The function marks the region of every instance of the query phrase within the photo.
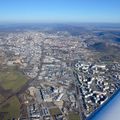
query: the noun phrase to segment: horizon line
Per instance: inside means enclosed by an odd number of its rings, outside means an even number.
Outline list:
[[[15,21],[7,22],[1,22],[0,20],[0,25],[5,24],[120,24],[120,22],[13,22]]]

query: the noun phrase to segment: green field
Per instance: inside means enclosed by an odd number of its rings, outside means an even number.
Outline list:
[[[20,114],[20,104],[16,96],[14,96],[11,98],[0,107],[0,120],[6,120],[10,119],[11,120],[13,118],[18,118]]]
[[[54,117],[57,115],[61,115],[59,114],[63,115],[62,114],[59,108],[52,108],[50,109],[49,110],[49,111],[53,119],[53,120],[57,119]]]
[[[20,72],[18,71],[14,68],[5,68],[7,69],[0,70],[0,85],[5,89],[9,89],[13,91],[19,90],[27,81],[26,77]]]
[[[0,106],[0,120],[12,120],[12,118],[18,118],[20,114],[20,104],[18,98],[16,96],[12,96],[11,98],[7,100],[7,98],[11,95],[12,95],[13,92],[19,91],[22,86],[26,83],[28,79],[15,67],[9,67],[3,66],[5,67],[0,67],[0,103],[3,103]]]
[[[3,97],[0,93],[0,104],[4,99],[4,95]]]
[[[49,109],[51,115],[53,116],[59,114],[61,114],[61,112],[59,108],[51,108],[53,109]]]
[[[68,114],[68,119],[71,120],[80,120],[79,114],[72,112]]]

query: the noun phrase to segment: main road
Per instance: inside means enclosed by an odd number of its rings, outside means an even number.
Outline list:
[[[75,77],[75,82],[74,80],[75,86],[76,96],[76,100],[79,108],[79,112],[80,120],[85,120],[85,118],[86,118],[84,114],[84,110],[85,110],[83,105],[84,103],[82,93],[81,87],[81,83],[79,81],[78,76],[76,72],[76,71],[73,70],[73,73]]]

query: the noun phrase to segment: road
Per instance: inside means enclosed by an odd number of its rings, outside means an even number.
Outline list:
[[[79,108],[79,112],[80,120],[85,120],[84,109],[83,102],[84,104],[82,97],[81,83],[79,82],[77,73],[76,72],[75,70],[73,73],[75,77],[75,82],[74,80],[75,86],[76,96],[76,100]]]

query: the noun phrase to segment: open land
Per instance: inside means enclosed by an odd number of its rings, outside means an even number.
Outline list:
[[[102,29],[98,27],[84,27],[76,26],[64,25],[60,27],[56,27],[48,26],[44,30],[44,26],[41,29],[39,25],[37,29],[31,29],[35,27],[26,28],[16,29],[10,28],[5,31],[0,29],[0,96],[0,118],[5,119],[18,118],[28,120],[44,119],[55,120],[61,119],[62,120],[84,120],[91,115],[92,111],[93,112],[103,104],[114,94],[114,92],[120,88],[120,46],[119,40],[120,36],[120,29],[114,30]]]

